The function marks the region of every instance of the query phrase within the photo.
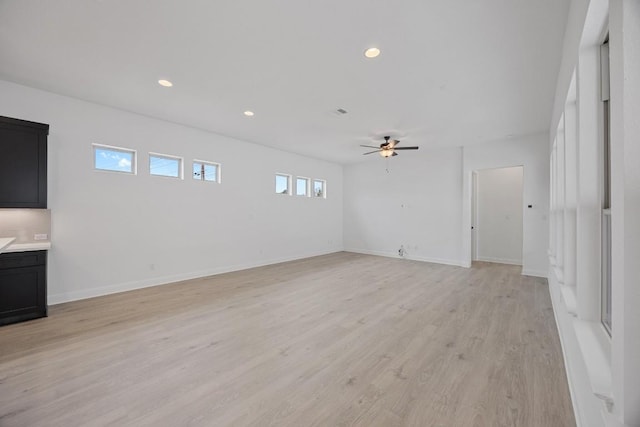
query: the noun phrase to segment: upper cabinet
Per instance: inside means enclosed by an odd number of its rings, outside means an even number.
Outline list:
[[[10,118],[0,116],[0,208],[47,208],[47,138],[49,125]]]

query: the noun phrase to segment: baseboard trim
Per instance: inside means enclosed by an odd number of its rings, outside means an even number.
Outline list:
[[[523,267],[521,274],[527,276],[539,277],[544,278],[548,278],[548,273],[544,271],[535,270],[529,269],[524,269]]]
[[[438,258],[424,257],[419,257],[408,255],[401,257],[396,252],[388,251],[380,251],[364,249],[354,248],[345,248],[344,251],[362,254],[380,256],[399,259],[404,259],[425,262],[448,265],[463,267],[467,267],[462,261]]]
[[[522,265],[522,261],[510,259],[497,258],[489,257],[482,257],[478,256],[476,261],[488,262],[504,264],[515,265]]]
[[[283,257],[255,263],[247,263],[202,270],[194,272],[166,276],[143,280],[126,282],[112,285],[75,291],[52,294],[48,294],[48,305],[53,305],[90,298],[108,295],[123,292],[168,284],[183,281],[195,279],[242,270],[276,264],[335,253],[344,251],[341,249],[337,250],[325,251],[310,253],[300,256]]]

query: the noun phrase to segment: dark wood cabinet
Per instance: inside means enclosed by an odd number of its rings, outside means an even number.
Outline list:
[[[12,323],[47,316],[46,291],[46,251],[30,251],[26,252],[4,253],[0,255],[0,325]]]
[[[0,116],[0,208],[47,208],[47,145],[49,125]],[[46,275],[46,251],[0,253],[0,325],[47,316]]]
[[[47,138],[49,125],[0,116],[0,208],[47,208]]]

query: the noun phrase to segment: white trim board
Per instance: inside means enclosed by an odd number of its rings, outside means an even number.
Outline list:
[[[549,269],[549,290],[563,355],[566,373],[577,425],[579,427],[593,427],[612,426],[611,422],[607,416],[604,403],[594,393],[589,377],[589,372],[586,366],[574,324],[575,318],[568,310],[564,302],[560,286],[552,268]]]
[[[521,266],[523,261],[519,260],[509,259],[498,258],[488,257],[478,256],[476,260],[477,261],[496,263],[513,265],[517,265]]]
[[[544,271],[535,270],[527,269],[523,268],[521,274],[527,276],[539,277],[544,278],[548,278],[548,273]]]

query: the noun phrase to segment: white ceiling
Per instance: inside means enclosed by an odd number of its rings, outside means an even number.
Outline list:
[[[369,138],[393,131],[405,144],[429,147],[457,146],[548,130],[569,0],[324,0],[320,1],[300,0],[0,0],[0,78],[314,157],[342,163],[361,161],[364,150],[358,144],[378,144]],[[369,46],[378,46],[383,54],[371,61],[362,54]],[[156,83],[161,77],[173,81],[174,88],[163,88]],[[349,114],[339,117],[333,112],[343,107]],[[256,113],[251,119],[241,114],[248,108]]]

